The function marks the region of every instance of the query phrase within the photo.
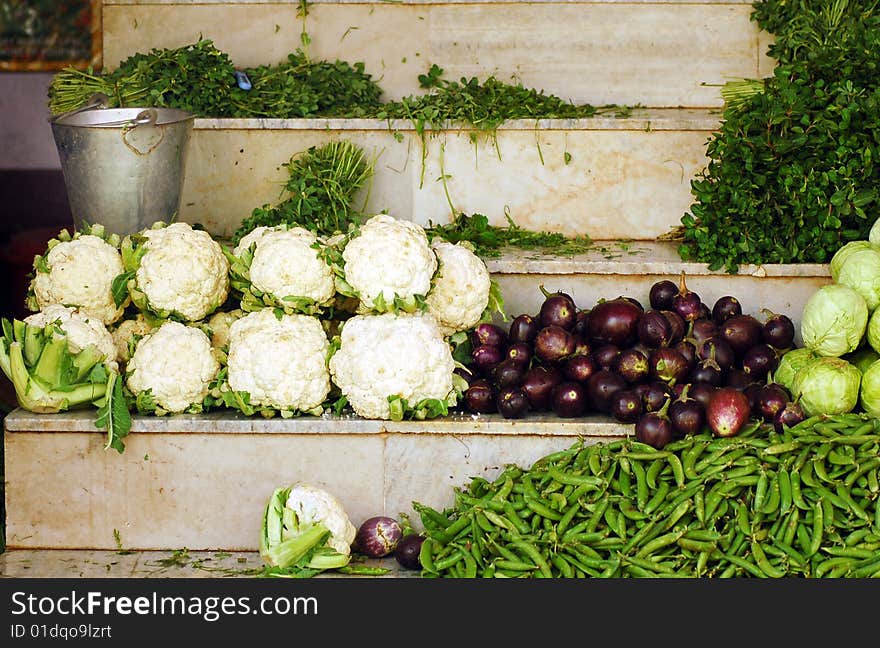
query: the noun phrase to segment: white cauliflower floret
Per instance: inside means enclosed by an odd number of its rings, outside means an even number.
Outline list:
[[[250,278],[254,287],[263,293],[267,293],[279,301],[283,301],[285,297],[292,296],[314,300],[318,304],[325,303],[332,299],[335,293],[335,283],[331,268],[318,254],[312,246],[319,242],[315,234],[303,228],[296,227],[289,229],[280,229],[265,233],[258,239],[250,272]]]
[[[41,309],[52,304],[61,304],[77,307],[80,311],[93,317],[108,325],[122,317],[127,300],[117,308],[111,290],[113,279],[124,272],[122,258],[117,248],[98,236],[88,234],[55,244],[44,257],[49,272],[37,271],[31,285],[37,308]]]
[[[229,265],[220,245],[205,231],[193,229],[188,223],[178,222],[167,226],[144,231],[146,249],[136,273],[136,287],[144,294],[151,310],[172,312],[189,321],[201,320],[218,308],[227,298],[229,286]]]
[[[356,530],[339,499],[324,490],[309,484],[299,483],[291,487],[285,506],[296,514],[300,526],[311,524],[322,524],[331,534],[326,544],[341,554],[350,555],[351,545],[356,535]]]
[[[327,366],[329,342],[318,318],[300,314],[284,315],[278,319],[272,309],[263,309],[249,314],[233,323],[230,329],[228,361],[228,382],[231,390],[248,392],[250,405],[269,407],[276,409],[306,412],[320,407],[330,391],[330,378]]]
[[[183,412],[193,405],[200,405],[208,393],[210,385],[221,367],[213,354],[209,338],[201,329],[166,320],[156,331],[140,339],[127,366],[127,386],[136,395],[149,389],[156,405],[171,413]]]
[[[341,345],[329,362],[332,379],[358,415],[372,419],[389,419],[391,414],[388,396],[399,396],[412,405],[426,399],[446,399],[453,388],[454,362],[450,347],[444,339],[434,317],[428,314],[398,315],[388,314],[368,316],[358,315],[346,321],[340,335]]]
[[[207,321],[207,325],[211,332],[211,344],[216,349],[222,349],[228,346],[229,342],[230,327],[236,321],[246,314],[240,309],[235,309],[230,311],[220,311],[213,314]]]
[[[434,278],[434,284],[427,296],[428,312],[435,316],[443,334],[447,336],[459,331],[470,329],[478,323],[489,302],[491,283],[490,274],[484,262],[466,245],[449,243],[438,239],[431,244],[439,260],[438,276]]]
[[[106,365],[114,371],[118,371],[117,354],[112,336],[103,323],[96,318],[88,316],[77,309],[59,304],[53,304],[47,306],[39,312],[25,318],[24,323],[42,328],[56,321],[66,336],[68,347],[73,354],[77,354],[87,347],[92,346],[96,347],[100,353],[104,355]]]
[[[345,279],[361,300],[364,311],[376,309],[376,299],[381,296],[385,304],[392,304],[396,295],[405,300],[416,295],[425,296],[430,289],[432,278],[437,268],[437,259],[428,242],[424,229],[413,222],[397,219],[385,214],[379,214],[369,219],[360,229],[359,233],[346,244],[343,252]]]
[[[111,330],[111,333],[117,353],[117,359],[122,362],[127,362],[130,358],[130,348],[132,348],[135,336],[142,337],[156,329],[143,315],[139,313],[134,318],[124,320]]]
[[[279,228],[275,227],[259,226],[249,232],[244,236],[240,240],[233,250],[233,255],[239,257],[252,245],[259,242],[264,234],[274,231]]]

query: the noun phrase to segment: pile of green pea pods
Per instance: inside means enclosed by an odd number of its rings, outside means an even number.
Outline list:
[[[812,417],[778,434],[771,426],[755,422],[733,437],[714,437],[708,432],[675,440],[659,450],[628,437],[605,442],[579,441],[570,447],[539,459],[528,469],[508,464],[493,481],[476,476],[455,492],[455,506],[440,511],[413,501],[423,525],[425,538],[420,555],[422,577],[489,578],[659,577],[664,578],[793,577],[880,577],[880,420],[857,414]]]

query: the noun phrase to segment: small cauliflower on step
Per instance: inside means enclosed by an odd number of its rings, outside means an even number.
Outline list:
[[[137,313],[133,318],[122,320],[109,330],[112,337],[116,348],[118,361],[123,363],[128,362],[135,347],[139,339],[157,328],[157,324],[155,324],[141,313]]]
[[[434,240],[431,245],[439,261],[439,268],[432,287],[426,298],[428,310],[437,320],[442,332],[446,336],[472,328],[480,321],[490,302],[491,278],[485,263],[476,255],[468,245],[460,243],[454,244],[441,240]]]
[[[52,323],[58,324],[65,335],[71,352],[75,354],[90,346],[94,346],[100,353],[109,369],[118,372],[117,353],[112,335],[100,320],[87,314],[76,308],[59,304],[50,304],[39,312],[29,316],[24,319],[25,324],[35,327],[43,328]]]
[[[212,351],[210,339],[201,329],[167,320],[155,331],[140,339],[131,358],[126,366],[127,386],[136,397],[137,409],[142,412],[153,412],[157,414],[186,412],[198,413],[204,410],[203,402],[209,394],[209,390],[219,371],[220,366]]]
[[[159,221],[151,228],[126,237],[121,246],[123,261],[128,278],[127,285],[132,302],[139,310],[151,313],[162,319],[169,318],[186,322],[201,321],[224,304],[229,292],[229,263],[220,244],[205,231],[194,229],[187,223],[179,222],[168,225]]]
[[[106,236],[102,225],[85,227],[71,236],[67,230],[62,230],[57,237],[49,241],[46,254],[34,259],[34,275],[29,288],[27,307],[32,311],[38,311],[52,304],[61,304],[77,307],[81,312],[99,320],[107,326],[121,319],[130,299],[125,296],[116,304],[112,290],[114,280],[124,272],[123,261],[119,249],[119,237],[114,235]]]
[[[413,312],[422,309],[438,264],[437,259],[429,244],[424,229],[416,223],[398,219],[386,214],[380,214],[370,218],[345,244],[341,254],[342,262],[337,284],[340,293],[357,297],[360,301],[360,313],[400,311]]]
[[[322,414],[322,405],[331,388],[327,359],[330,346],[322,325],[316,317],[298,314],[277,316],[270,308],[248,314],[230,326],[226,382],[230,393],[221,388],[227,396],[223,401],[249,415],[260,409],[277,410],[284,416],[299,413]]]
[[[296,483],[290,487],[275,489],[266,507],[261,528],[260,543],[261,556],[267,565],[285,570],[321,570],[345,567],[350,561],[351,545],[355,538],[356,530],[339,499],[327,491],[307,483]]]
[[[216,312],[208,319],[206,324],[211,333],[211,344],[216,349],[223,349],[228,348],[230,328],[233,323],[245,315],[245,312],[240,309],[235,309],[230,311],[220,311]]]
[[[289,314],[295,313],[314,314],[332,303],[335,293],[335,285],[333,271],[321,254],[324,243],[313,233],[301,227],[289,227],[282,225],[270,228],[260,227],[247,234],[227,257],[231,267],[231,287],[241,300],[242,310],[251,311],[266,307],[279,307]]]
[[[430,314],[388,314],[356,316],[344,322],[340,337],[340,346],[331,358],[329,364],[332,378],[356,413],[364,418],[375,419],[429,418],[448,413],[448,407],[455,404],[457,397],[453,378],[455,365],[450,346],[444,339],[435,319]]]

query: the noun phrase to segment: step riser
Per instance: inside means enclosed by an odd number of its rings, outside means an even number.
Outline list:
[[[278,203],[288,170],[280,165],[307,148],[343,138],[361,146],[369,156],[378,156],[366,210],[374,213],[385,210],[397,217],[424,224],[448,222],[452,204],[458,212],[486,214],[495,224],[505,224],[505,210],[521,227],[588,235],[596,239],[652,239],[676,226],[693,201],[689,182],[706,165],[705,144],[711,134],[710,125],[703,130],[594,130],[577,121],[570,130],[499,129],[494,142],[485,136],[474,145],[468,132],[453,131],[429,136],[423,172],[421,139],[414,131],[397,131],[401,141],[382,122],[372,122],[374,130],[346,129],[327,130],[316,126],[313,130],[234,128],[241,120],[211,120],[212,128],[201,127],[198,120],[192,135],[179,217],[186,222],[200,223],[217,236],[229,236],[257,206]],[[358,207],[367,194],[362,192]]]
[[[751,5],[743,3],[532,3],[400,4],[376,2],[310,5],[306,28],[312,39],[310,54],[315,58],[365,62],[367,72],[379,80],[389,100],[420,92],[417,79],[433,62],[444,68],[449,79],[494,74],[504,81],[514,77],[528,85],[579,103],[666,106],[720,106],[721,100],[717,85],[732,77],[767,76],[773,63],[765,54],[769,39],[750,20]],[[177,47],[207,36],[241,68],[279,62],[299,46],[302,24],[297,15],[297,3],[222,3],[198,4],[184,2],[157,4],[106,4],[103,8],[103,58],[110,70],[129,55],[157,47]]]
[[[414,500],[439,508],[453,504],[453,487],[466,483],[473,476],[495,477],[507,462],[527,465],[543,455],[572,445],[577,437],[558,434],[531,435],[343,434],[169,434],[131,433],[124,454],[104,451],[100,433],[11,432],[6,434],[6,541],[9,548],[117,548],[114,528],[125,548],[162,549],[185,547],[190,549],[257,550],[261,517],[267,500],[274,488],[299,480],[317,484],[340,497],[355,526],[372,515],[408,513],[418,522],[410,503]]]

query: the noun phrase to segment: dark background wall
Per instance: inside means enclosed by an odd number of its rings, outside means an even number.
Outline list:
[[[71,217],[58,156],[48,122],[47,89],[53,73],[1,72],[0,77],[0,265],[5,280],[0,282],[0,314],[20,314],[22,267],[33,255],[33,249],[46,240],[47,232],[70,226]]]
[[[45,242],[62,228],[71,226],[72,222],[59,160],[48,121],[47,90],[53,73],[0,72],[0,317],[22,317],[26,315],[23,306],[24,294],[33,256],[45,247]],[[0,375],[0,412],[10,399],[9,382]]]

